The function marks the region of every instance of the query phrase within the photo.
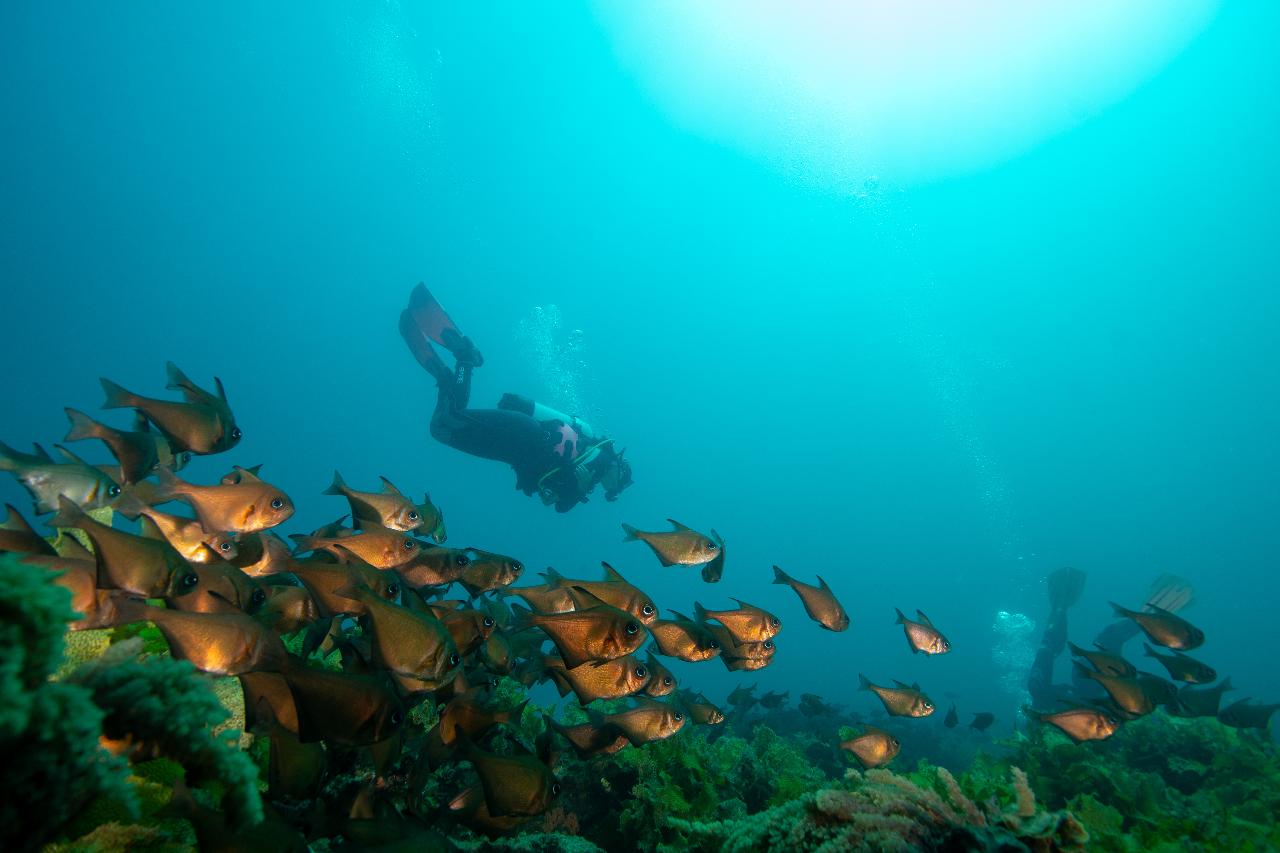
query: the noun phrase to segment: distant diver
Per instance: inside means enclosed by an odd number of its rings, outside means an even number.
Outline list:
[[[468,409],[472,370],[483,365],[483,358],[469,337],[464,337],[422,282],[412,290],[408,307],[401,313],[400,332],[416,361],[437,380],[438,398],[430,424],[431,435],[442,443],[473,456],[505,462],[516,471],[516,488],[563,513],[585,502],[598,484],[610,502],[633,483],[630,465],[612,439],[598,434],[587,422],[515,394],[505,393],[495,409]],[[450,370],[432,344],[448,349],[455,359],[455,367]]]

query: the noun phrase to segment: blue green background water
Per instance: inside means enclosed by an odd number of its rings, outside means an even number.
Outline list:
[[[719,699],[739,681],[872,707],[855,675],[908,680],[1009,720],[1020,697],[1001,688],[992,626],[1000,610],[1044,618],[1044,573],[1067,563],[1090,575],[1071,633],[1083,645],[1109,620],[1108,598],[1136,605],[1157,573],[1178,572],[1197,587],[1191,618],[1209,634],[1201,655],[1249,694],[1275,701],[1273,625],[1277,606],[1278,258],[1280,7],[1262,2],[1222,5],[1123,93],[1084,107],[1069,125],[962,168],[912,168],[873,156],[824,177],[825,163],[753,147],[771,126],[758,120],[752,142],[691,125],[662,95],[705,84],[677,41],[643,40],[644,7],[533,4],[420,10],[383,4],[6,4],[0,12],[0,258],[4,276],[0,438],[18,446],[61,439],[64,404],[94,411],[100,374],[143,392],[160,392],[167,358],[201,381],[222,376],[247,438],[231,455],[197,461],[186,473],[197,479],[256,462],[300,504],[289,531],[307,530],[342,513],[341,502],[319,495],[336,466],[355,485],[385,474],[412,493],[428,490],[447,511],[452,544],[481,546],[587,577],[606,558],[668,608],[728,607],[731,595],[775,609],[786,623],[773,667],[741,680],[716,663],[677,667],[681,679]],[[434,392],[395,334],[396,315],[415,281],[425,280],[486,354],[473,399],[484,406],[509,389],[585,412],[628,447],[637,484],[615,504],[597,499],[562,517],[513,490],[510,470],[451,452],[426,436]],[[707,587],[692,570],[660,568],[643,546],[622,544],[619,521],[654,528],[670,517],[724,534],[730,555],[723,583]],[[844,599],[854,625],[837,636],[808,623],[790,592],[769,583],[773,562],[804,579],[820,573]],[[913,659],[893,622],[893,607],[925,610],[951,637],[956,651],[942,660]],[[25,495],[6,478],[0,497],[27,509]],[[751,104],[750,89],[724,93],[726,103]]]

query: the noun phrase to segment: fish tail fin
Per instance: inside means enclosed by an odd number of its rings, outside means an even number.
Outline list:
[[[775,577],[772,583],[788,585],[791,583],[792,579],[789,575],[778,566],[774,564],[773,569]]]
[[[1155,651],[1149,643],[1143,642],[1144,656],[1153,658],[1158,657],[1157,653]]]
[[[638,540],[640,531],[636,528],[626,523],[621,524],[624,532],[624,536],[622,541],[626,542]]]
[[[12,471],[16,469],[23,455],[18,451],[0,440],[0,470]]]
[[[78,528],[87,516],[77,504],[64,495],[58,495],[58,507],[55,515],[49,522],[50,526],[57,528]]]
[[[102,408],[123,408],[134,407],[139,401],[138,395],[131,392],[111,380],[101,377],[100,382],[106,395]]]
[[[69,421],[69,430],[63,441],[75,441],[101,437],[102,433],[101,426],[91,418],[82,412],[69,407],[64,409]]]
[[[1128,618],[1134,615],[1132,611],[1114,602],[1107,602],[1113,609],[1115,615],[1122,618]]]
[[[141,621],[149,621],[151,617],[151,612],[156,609],[147,604],[144,600],[135,597],[122,595],[117,598],[115,602],[116,620],[120,626]]]
[[[860,673],[858,674],[859,680],[859,690],[866,690],[868,691],[872,689],[872,683],[864,674]]]
[[[518,604],[512,604],[510,608],[512,612],[512,617],[511,630],[514,632],[522,631],[531,628],[536,627],[535,615],[530,609]]]
[[[1236,689],[1231,683],[1229,675],[1222,680],[1218,688],[1221,692],[1225,692]]]
[[[1087,667],[1078,660],[1073,660],[1072,663],[1074,672],[1075,672],[1080,676],[1086,678],[1094,679],[1097,673],[1093,670]]]
[[[308,534],[289,534],[288,538],[294,542],[294,553],[304,553],[318,549],[315,538]]]
[[[1067,645],[1070,651],[1073,656],[1084,656],[1084,650],[1079,647],[1072,642],[1068,641]]]
[[[900,609],[895,608],[896,618],[894,624],[905,624],[908,620]]]
[[[135,490],[129,486],[125,486],[112,505],[113,510],[120,513],[130,520],[136,520],[149,508],[138,496]]]
[[[694,602],[694,612],[695,620],[700,623],[707,621],[708,617],[707,611],[705,609],[699,602]]]
[[[548,583],[557,584],[564,580],[563,576],[552,567],[548,566],[545,572],[541,573]]]
[[[320,494],[327,495],[345,495],[347,487],[339,471],[335,469],[332,484]]]
[[[184,493],[185,482],[176,476],[171,468],[164,466],[158,466],[155,472],[159,481],[159,487],[154,491],[158,502],[162,502],[176,499]]]
[[[1024,704],[1020,706],[1020,711],[1027,720],[1032,721],[1040,722],[1042,719],[1041,715],[1029,704]]]

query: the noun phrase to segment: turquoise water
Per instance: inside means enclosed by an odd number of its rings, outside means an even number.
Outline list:
[[[1210,638],[1200,654],[1248,695],[1273,702],[1280,415],[1276,222],[1280,8],[1263,2],[1154,9],[1171,35],[1140,20],[1100,41],[1067,44],[1065,58],[1024,84],[999,74],[958,98],[935,129],[893,90],[891,81],[838,129],[808,119],[825,111],[786,87],[784,51],[778,86],[753,101],[754,72],[730,73],[696,51],[700,31],[664,6],[431,8],[375,3],[283,7],[147,4],[59,7],[20,3],[1,10],[0,256],[4,272],[4,442],[59,441],[65,405],[96,411],[99,375],[156,394],[170,358],[198,381],[223,378],[246,438],[229,456],[197,460],[186,473],[197,480],[255,462],[299,504],[291,532],[333,520],[345,507],[320,494],[335,467],[357,485],[384,473],[414,495],[428,489],[447,512],[451,544],[480,546],[580,577],[608,559],[666,608],[729,607],[729,595],[772,606],[786,624],[775,663],[755,678],[674,662],[680,678],[718,700],[738,683],[821,695],[869,711],[855,674],[920,682],[1009,727],[1021,698],[993,657],[999,611],[1044,619],[1044,574],[1068,563],[1089,573],[1070,633],[1082,645],[1110,620],[1109,598],[1136,606],[1157,574],[1173,571],[1196,586],[1190,617]],[[396,316],[416,281],[424,279],[487,358],[474,380],[476,406],[511,390],[582,412],[627,446],[637,484],[620,498],[557,515],[513,489],[510,470],[447,450],[426,434],[435,391],[396,335]],[[724,534],[731,555],[719,588],[621,541],[621,521],[652,529],[670,517]],[[819,631],[771,576],[774,562],[803,579],[821,573],[844,601],[854,624],[844,635]],[[956,645],[944,660],[907,655],[892,608],[926,611]],[[831,75],[820,97],[863,97],[835,61],[801,75]],[[6,477],[0,499],[27,509],[27,497]]]

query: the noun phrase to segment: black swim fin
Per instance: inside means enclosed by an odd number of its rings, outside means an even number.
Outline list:
[[[1051,609],[1055,611],[1068,609],[1076,603],[1083,591],[1086,577],[1085,572],[1069,567],[1065,567],[1052,572],[1047,579]]]

